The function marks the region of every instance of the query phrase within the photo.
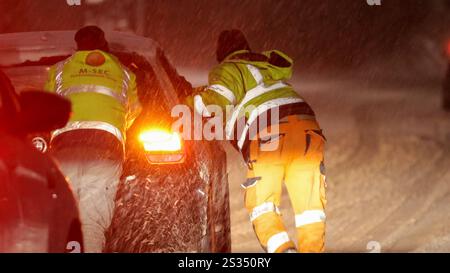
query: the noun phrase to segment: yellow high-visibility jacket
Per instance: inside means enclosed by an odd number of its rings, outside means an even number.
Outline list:
[[[293,60],[278,50],[264,52],[260,54],[243,50],[232,53],[221,63],[212,70],[209,75],[209,84],[206,90],[189,98],[187,102],[200,114],[208,116],[207,106],[214,105],[222,107],[225,113],[227,106],[235,106],[234,111],[231,116],[226,122],[226,128],[227,138],[235,141],[240,150],[247,144],[249,139],[248,132],[244,130],[241,135],[234,135],[238,119],[245,118],[248,127],[257,119],[262,109],[272,109],[278,106],[280,118],[291,115],[300,115],[308,119],[315,119],[315,114],[309,106],[286,81],[292,77]],[[256,111],[244,111],[248,106],[254,107]]]
[[[65,128],[58,130],[53,133],[53,137],[64,132],[79,129],[97,129],[109,132],[116,136],[124,144],[126,131],[133,121],[138,115],[141,109],[137,95],[136,80],[135,75],[124,66],[120,62],[117,58],[110,54],[99,50],[92,51],[78,51],[70,57],[63,61],[58,63],[50,68],[48,75],[48,79],[45,87],[46,91],[54,92],[67,98],[72,102],[72,106],[73,114],[68,124]]]

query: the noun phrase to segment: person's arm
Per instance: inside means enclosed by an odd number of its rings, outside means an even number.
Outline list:
[[[194,108],[196,112],[201,114],[204,116],[208,116],[207,106],[212,105],[216,105],[225,110],[227,106],[231,105],[235,106],[241,101],[245,94],[242,76],[240,71],[236,64],[230,63],[226,63],[220,65],[213,69],[209,75],[209,85],[197,94],[195,94],[190,98],[188,98],[188,103]]]

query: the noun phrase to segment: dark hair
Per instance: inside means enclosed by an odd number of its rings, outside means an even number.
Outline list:
[[[226,30],[222,32],[219,36],[217,46],[216,56],[218,62],[222,62],[225,58],[234,52],[241,50],[251,50],[248,42],[245,36],[242,31],[235,29],[230,30]]]
[[[77,44],[77,50],[101,50],[109,53],[109,48],[108,43],[105,38],[105,34],[103,30],[96,26],[86,26],[77,31],[75,36],[75,40]]]

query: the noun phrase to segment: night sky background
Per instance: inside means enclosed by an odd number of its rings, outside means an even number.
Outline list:
[[[450,0],[381,0],[381,6],[369,6],[365,0],[236,0],[198,0],[194,1],[172,0],[168,1],[124,0],[81,0],[81,6],[69,6],[65,0],[0,0],[0,9],[3,15],[0,19],[0,33],[45,30],[59,30],[76,29],[86,24],[95,23],[107,29],[115,29],[133,31],[157,40],[166,51],[176,65],[206,67],[215,62],[214,52],[216,39],[221,30],[231,28],[241,28],[247,35],[254,50],[281,49],[293,57],[298,68],[306,70],[317,71],[359,67],[363,64],[375,60],[392,58],[400,55],[404,58],[413,58],[422,53],[438,56],[441,52],[449,35],[450,17]]]

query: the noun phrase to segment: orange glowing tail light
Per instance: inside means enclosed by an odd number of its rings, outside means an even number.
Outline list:
[[[147,158],[150,164],[171,164],[180,163],[184,162],[185,154],[184,152],[183,141],[181,137],[178,133],[171,132],[166,130],[161,130],[157,129],[155,130],[150,130],[142,132],[139,136],[139,140],[143,146]]]

